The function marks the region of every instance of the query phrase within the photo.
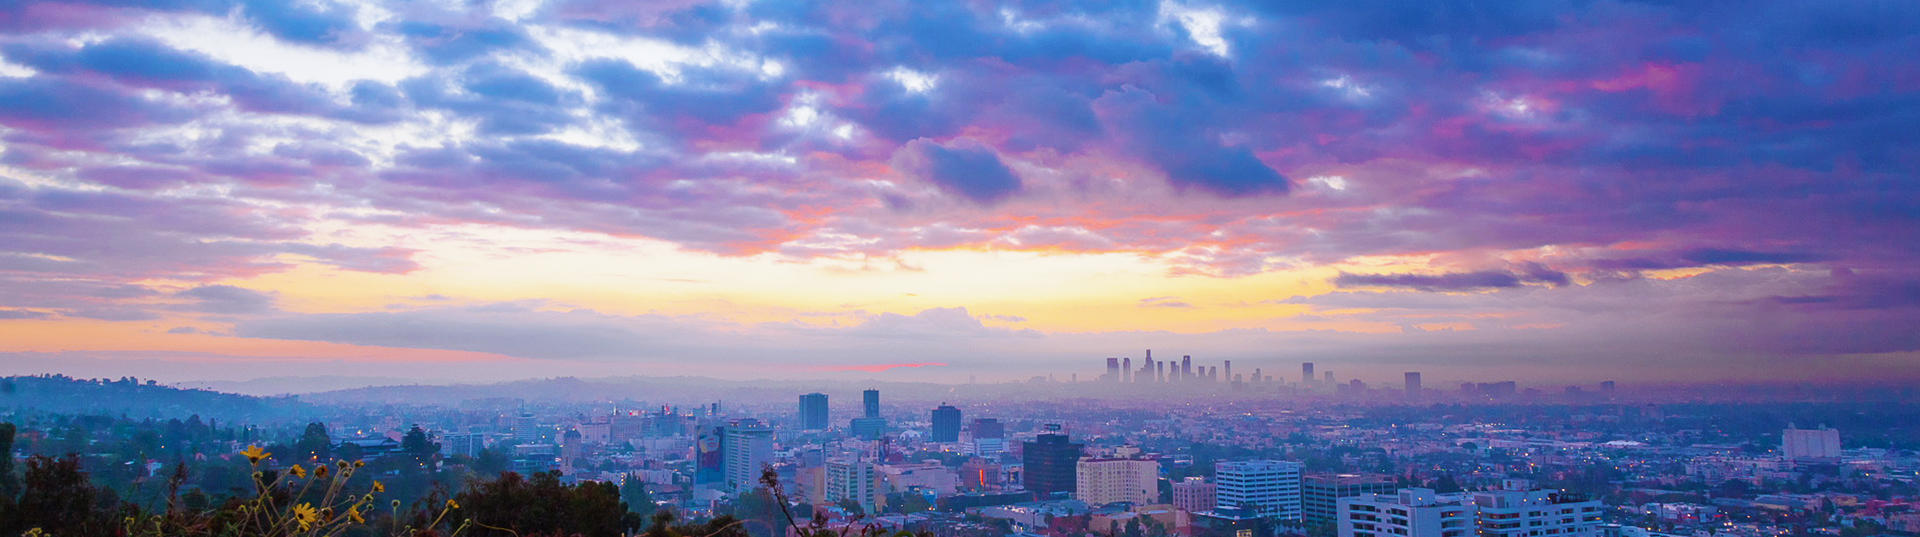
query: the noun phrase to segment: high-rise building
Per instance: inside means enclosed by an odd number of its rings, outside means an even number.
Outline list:
[[[1416,396],[1420,394],[1422,387],[1421,372],[1406,372],[1404,375],[1404,386],[1406,394],[1410,396]]]
[[[730,490],[744,490],[760,486],[759,479],[762,469],[773,461],[773,430],[755,419],[744,418],[727,425],[723,445],[724,455],[725,487]]]
[[[962,413],[960,409],[944,403],[931,412],[931,442],[958,442],[962,419]]]
[[[515,444],[529,444],[538,443],[542,440],[543,434],[533,414],[529,412],[521,412],[513,422],[513,440]]]
[[[1083,444],[1071,442],[1066,434],[1046,433],[1037,436],[1035,440],[1023,443],[1023,483],[1028,490],[1043,498],[1059,492],[1073,493],[1077,485],[1077,463],[1083,454]]]
[[[820,430],[828,428],[830,424],[828,401],[828,395],[821,393],[810,393],[799,396],[799,420],[800,428],[804,430]]]
[[[1168,381],[1165,371],[1165,362],[1155,362],[1155,381],[1163,383]]]
[[[1325,385],[1330,386],[1335,386],[1335,379],[1333,371],[1326,371],[1323,375],[1323,381]]]
[[[1303,387],[1313,385],[1315,380],[1314,373],[1314,362],[1304,362],[1302,365],[1302,378],[1301,382]]]
[[[874,464],[858,457],[838,458],[827,461],[825,475],[825,499],[829,504],[844,501],[856,502],[866,514],[872,515],[877,514],[878,496],[877,475]]]
[[[1335,520],[1338,515],[1337,509],[1339,499],[1369,494],[1392,494],[1398,489],[1392,477],[1379,474],[1310,474],[1303,477],[1302,490],[1302,509],[1304,522],[1310,527]]]
[[[1159,464],[1154,460],[1125,458],[1083,458],[1076,462],[1076,486],[1073,496],[1091,506],[1098,506],[1120,502],[1127,502],[1140,506],[1157,503]]]
[[[1182,380],[1190,380],[1193,376],[1192,364],[1190,355],[1183,355],[1180,368]]]
[[[698,484],[719,483],[725,481],[725,462],[726,458],[725,441],[725,427],[706,428],[702,427],[696,439],[695,450],[695,472],[694,481]]]
[[[1223,373],[1219,380],[1228,383],[1234,382],[1232,370],[1232,360],[1225,360],[1223,363]]]
[[[1782,434],[1782,457],[1791,460],[1819,460],[1838,459],[1841,454],[1841,445],[1837,429],[1823,427],[1815,429],[1799,429],[1790,425]]]
[[[1339,537],[1466,537],[1476,534],[1476,507],[1464,493],[1438,494],[1433,489],[1410,488],[1400,490],[1396,493],[1371,493],[1338,499],[1336,511],[1336,527]]]
[[[863,391],[863,417],[872,418],[881,418],[880,403],[880,395],[878,389],[868,389]]]
[[[1172,485],[1173,505],[1178,509],[1192,513],[1213,510],[1216,504],[1216,488],[1215,484],[1207,482],[1201,477],[1189,477],[1184,480]]]
[[[1131,357],[1124,357],[1122,360],[1121,372],[1123,377],[1120,381],[1129,383],[1134,382]]]
[[[1478,511],[1478,535],[1482,537],[1529,537],[1547,535],[1559,537],[1597,537],[1601,521],[1601,502],[1543,490],[1497,490],[1472,493],[1473,503]]]
[[[1247,508],[1259,516],[1299,522],[1302,512],[1302,467],[1301,463],[1273,460],[1248,460],[1215,463],[1215,472],[1217,491],[1216,509]]]

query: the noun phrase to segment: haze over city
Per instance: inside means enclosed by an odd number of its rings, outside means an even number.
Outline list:
[[[1433,379],[1541,382],[1911,382],[1920,372],[1920,181],[1920,104],[1913,4],[1557,2],[1309,5],[1170,1],[1114,3],[392,2],[20,2],[0,7],[0,373],[152,378],[173,382],[328,376],[337,385],[635,375],[961,382],[1097,376],[1105,356],[1179,355],[1285,371],[1305,361],[1378,383],[1418,370]]]
[[[1920,537],[1920,1],[1711,0],[0,0],[0,537]]]

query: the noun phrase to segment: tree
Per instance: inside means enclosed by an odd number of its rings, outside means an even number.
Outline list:
[[[48,535],[111,535],[118,519],[112,511],[118,502],[109,491],[96,490],[88,481],[87,475],[81,470],[77,456],[71,455],[58,459],[38,455],[27,460],[22,493],[6,529],[11,535],[33,528],[40,528]]]
[[[471,463],[473,471],[482,475],[498,475],[506,471],[511,463],[509,457],[502,450],[491,448],[483,448],[476,455]]]
[[[419,425],[414,425],[403,437],[401,444],[402,451],[407,454],[419,465],[427,465],[438,452],[440,448],[439,444],[432,441],[426,432]]]
[[[317,460],[331,458],[332,443],[326,427],[323,423],[314,422],[307,425],[301,437],[293,447],[295,454],[299,460]]]
[[[13,456],[16,428],[14,424],[0,421],[0,505],[10,505],[21,492],[21,484],[14,468],[15,464]]]
[[[610,483],[592,482],[570,485],[561,483],[558,474],[551,472],[537,473],[528,479],[510,471],[491,481],[473,484],[454,498],[461,507],[457,513],[473,523],[476,529],[468,534],[477,537],[500,537],[537,534],[578,535],[585,537],[616,537],[624,534],[626,509],[622,507],[617,488]]]
[[[620,491],[621,499],[627,505],[630,512],[650,515],[659,510],[658,506],[651,497],[647,489],[646,484],[638,475],[628,474],[621,486]]]

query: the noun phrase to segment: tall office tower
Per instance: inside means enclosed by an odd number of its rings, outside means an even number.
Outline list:
[[[1836,429],[1822,427],[1815,429],[1799,429],[1791,425],[1782,432],[1782,456],[1790,460],[1807,460],[1838,459],[1841,454],[1841,443]]]
[[[863,406],[864,412],[863,416],[869,418],[877,418],[881,417],[880,408],[880,395],[878,389],[868,389],[863,392]]]
[[[1404,375],[1404,385],[1407,396],[1415,396],[1419,395],[1422,389],[1422,381],[1420,372],[1406,372]]]
[[[1301,382],[1303,387],[1312,386],[1315,380],[1314,375],[1314,363],[1310,362],[1304,362],[1302,365],[1302,378]]]
[[[1216,509],[1223,510],[1241,507],[1250,509],[1258,516],[1298,522],[1302,515],[1302,467],[1301,463],[1273,460],[1248,460],[1244,461],[1220,462],[1215,464],[1217,495]]]
[[[1025,488],[1041,498],[1045,498],[1057,492],[1073,493],[1077,485],[1077,463],[1083,453],[1083,444],[1070,442],[1067,435],[1058,433],[1045,433],[1037,436],[1035,440],[1023,443],[1023,481]]]
[[[1263,382],[1262,371],[1260,368],[1256,368],[1253,372],[1250,378],[1251,383],[1258,384]]]
[[[874,464],[858,457],[838,458],[827,461],[825,476],[825,499],[830,504],[846,500],[850,500],[858,504],[865,513],[877,513],[877,500],[878,496],[877,475]]]
[[[773,462],[773,430],[751,417],[734,421],[726,427],[723,443],[724,455],[724,484],[727,489],[737,491],[745,490],[761,486],[759,479],[763,467]]]
[[[931,412],[931,442],[958,442],[962,419],[962,413],[960,409],[944,403]]]
[[[1099,506],[1120,502],[1129,502],[1137,506],[1142,506],[1157,503],[1159,463],[1154,460],[1123,458],[1082,458],[1076,462],[1076,488],[1073,496],[1091,506]]]
[[[1521,537],[1543,535],[1552,535],[1558,537],[1597,537],[1601,521],[1601,502],[1543,490],[1498,490],[1472,493],[1473,503],[1479,513],[1478,535],[1485,537]]]
[[[1181,362],[1181,376],[1183,380],[1192,379],[1193,373],[1191,359],[1191,355],[1183,355]]]
[[[1213,510],[1216,504],[1216,484],[1206,482],[1203,477],[1187,477],[1184,481],[1172,484],[1172,493],[1174,505],[1177,509],[1192,513]]]
[[[1155,374],[1156,382],[1164,383],[1170,380],[1166,378],[1165,371],[1165,362],[1155,362]]]
[[[1379,474],[1311,474],[1303,477],[1302,490],[1303,519],[1308,527],[1334,521],[1338,516],[1339,499],[1369,494],[1393,494],[1397,489],[1393,476]]]
[[[1323,377],[1323,381],[1325,385],[1330,386],[1335,386],[1335,379],[1333,371],[1325,371]]]
[[[1124,357],[1121,371],[1123,375],[1122,382],[1127,382],[1129,383],[1133,381],[1133,372],[1131,364],[1131,357]]]
[[[1224,369],[1223,380],[1229,383],[1233,382],[1232,364],[1231,360],[1223,360]]]
[[[1106,360],[1106,373],[1102,378],[1109,381],[1118,382],[1120,379],[1119,371],[1120,367],[1118,358],[1109,356]]]
[[[1433,489],[1409,488],[1393,493],[1370,493],[1337,499],[1336,522],[1339,537],[1467,537],[1475,534],[1475,506],[1465,493],[1438,494]]]
[[[821,393],[810,393],[799,396],[799,416],[800,428],[804,430],[820,430],[828,428],[830,423],[828,407],[828,395]]]

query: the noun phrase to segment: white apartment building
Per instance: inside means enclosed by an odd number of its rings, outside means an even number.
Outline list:
[[[1135,505],[1145,505],[1158,503],[1158,488],[1159,462],[1152,460],[1121,458],[1082,458],[1076,464],[1076,486],[1075,497],[1090,506],[1097,506],[1120,502],[1130,502]]]
[[[1782,454],[1785,459],[1796,460],[1838,459],[1841,455],[1841,447],[1838,431],[1830,428],[1808,429],[1800,429],[1789,427],[1782,432]]]
[[[871,515],[878,514],[877,474],[873,463],[856,458],[836,458],[826,462],[824,495],[826,502],[836,504],[844,500],[850,500],[859,505],[865,514]]]
[[[1273,460],[1248,460],[1215,463],[1216,509],[1228,509],[1236,507],[1249,507],[1259,516],[1273,518],[1297,523],[1302,517],[1302,464],[1293,462]]]
[[[1480,537],[1598,537],[1602,506],[1600,501],[1575,498],[1556,492],[1541,490],[1499,490],[1473,493],[1473,503],[1478,511]]]
[[[1392,494],[1371,493],[1337,499],[1336,525],[1339,537],[1468,537],[1476,531],[1475,517],[1476,507],[1465,493],[1439,494],[1429,488],[1407,488]]]

